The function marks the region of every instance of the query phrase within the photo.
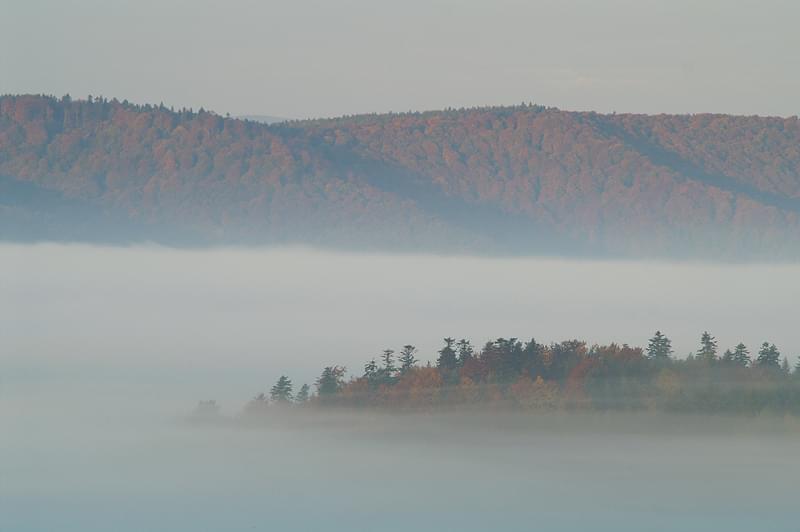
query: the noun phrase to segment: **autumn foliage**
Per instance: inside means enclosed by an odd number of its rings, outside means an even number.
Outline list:
[[[207,111],[178,110],[98,98],[79,100],[38,96],[0,96],[0,217],[7,222],[0,236],[10,239],[21,233],[9,230],[41,223],[38,238],[89,239],[82,225],[69,230],[70,217],[57,207],[65,201],[79,212],[93,211],[100,221],[114,215],[134,225],[133,238],[164,239],[173,234],[203,242],[293,242],[356,247],[429,249],[483,252],[607,254],[649,256],[796,257],[800,254],[800,133],[799,119],[708,115],[607,115],[571,112],[531,105],[398,114],[368,115],[267,125],[224,117]]]
[[[716,340],[705,332],[698,352],[685,359],[676,359],[671,355],[670,340],[659,332],[647,350],[627,345],[588,346],[584,341],[572,340],[544,345],[533,340],[522,342],[515,338],[497,338],[476,352],[466,340],[459,341],[456,360],[440,355],[456,345],[452,338],[446,338],[436,365],[409,365],[400,370],[394,365],[393,350],[384,350],[381,365],[374,360],[367,363],[363,374],[345,379],[343,369],[339,374],[340,386],[322,389],[330,368],[326,368],[318,382],[318,392],[308,404],[318,407],[370,408],[395,411],[464,408],[514,409],[528,411],[573,410],[641,410],[650,409],[686,412],[720,412],[753,414],[767,412],[800,414],[800,362],[793,373],[786,360],[779,362],[771,354],[781,355],[774,345],[764,343],[755,361],[737,361],[728,354],[717,356]],[[661,339],[668,349],[658,349]]]

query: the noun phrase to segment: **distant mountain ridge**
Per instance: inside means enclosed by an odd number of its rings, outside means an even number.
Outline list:
[[[266,124],[198,112],[99,99],[78,101],[27,95],[0,97],[0,238],[11,240],[159,241],[171,244],[305,244],[354,249],[517,254],[559,254],[601,256],[792,260],[800,257],[800,122],[792,118],[715,115],[612,115],[564,111],[532,105],[416,113],[372,115]]]

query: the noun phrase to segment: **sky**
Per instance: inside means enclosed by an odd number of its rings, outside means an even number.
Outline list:
[[[41,93],[85,97],[90,94],[134,101],[210,109],[222,114],[260,114],[291,118],[532,102],[564,109],[609,112],[680,113],[709,112],[790,116],[798,114],[800,79],[795,56],[800,46],[800,2],[777,0],[743,1],[705,0],[494,0],[490,1],[416,0],[388,2],[377,0],[216,0],[3,0],[0,29],[0,93]]]

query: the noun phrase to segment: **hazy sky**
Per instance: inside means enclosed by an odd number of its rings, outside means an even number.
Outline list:
[[[210,1],[206,0],[3,0],[0,21],[0,92],[114,96],[135,101],[207,108],[233,114],[268,114],[289,117],[325,116],[376,111],[398,111],[532,101],[561,108],[643,112],[713,112],[790,115],[799,113],[800,74],[795,56],[800,48],[800,3],[794,1],[598,0],[483,1],[411,0],[388,2],[373,0]]]

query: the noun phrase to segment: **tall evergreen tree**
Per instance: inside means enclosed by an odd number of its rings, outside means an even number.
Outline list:
[[[463,366],[465,362],[474,356],[474,351],[473,347],[469,341],[465,339],[460,339],[456,346],[457,348],[457,360],[458,364]]]
[[[733,362],[738,365],[744,367],[749,366],[752,362],[749,351],[745,345],[741,342],[734,348],[733,357]]]
[[[384,384],[392,384],[396,381],[397,375],[397,369],[394,363],[394,350],[390,349],[385,349],[381,356],[384,365],[379,370],[379,381]]]
[[[382,368],[386,375],[392,377],[397,370],[394,364],[394,350],[390,349],[387,349],[382,352],[381,358],[383,361],[384,366]]]
[[[290,379],[285,376],[281,376],[276,383],[270,390],[270,397],[273,402],[280,403],[287,403],[292,401],[292,384]]]
[[[439,354],[437,361],[437,366],[439,369],[450,370],[456,368],[458,364],[458,360],[453,346],[455,341],[453,338],[448,337],[444,338],[445,346],[438,352]]]
[[[402,347],[399,358],[400,362],[400,374],[406,374],[417,363],[417,359],[415,358],[416,348],[412,345],[409,344]]]
[[[770,344],[765,341],[762,345],[757,358],[757,365],[760,367],[776,369],[780,369],[780,353],[775,344]]]
[[[653,360],[664,360],[669,359],[673,352],[671,344],[671,340],[659,331],[656,331],[655,335],[649,340],[647,351],[648,357]]]
[[[714,362],[717,358],[717,342],[715,338],[706,331],[701,335],[701,346],[696,356],[699,359],[708,362]]]
[[[734,352],[729,349],[726,349],[726,350],[721,358],[721,361],[727,364],[733,364],[734,362]]]
[[[375,359],[371,359],[364,367],[364,376],[370,384],[375,384],[379,377],[379,368],[377,363]]]
[[[295,402],[299,404],[305,403],[309,400],[310,396],[310,388],[308,384],[303,384],[299,390],[295,398]]]
[[[781,365],[781,371],[787,376],[791,374],[791,368],[789,364],[788,358],[784,356]]]
[[[521,372],[523,361],[523,351],[521,342],[516,338],[498,338],[494,343],[494,356],[491,364],[494,375],[500,382],[506,383],[511,382],[517,379]]]
[[[329,366],[324,368],[322,373],[315,383],[317,389],[317,393],[320,398],[326,398],[334,395],[340,391],[344,383],[344,374],[346,370],[343,366]]]

